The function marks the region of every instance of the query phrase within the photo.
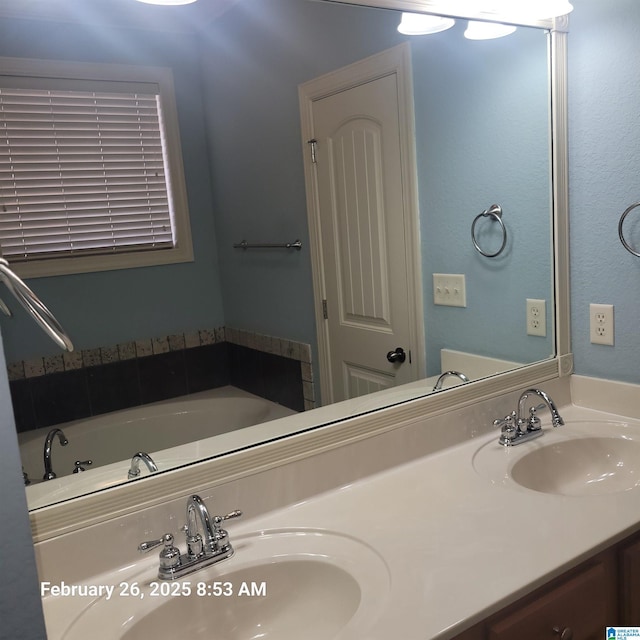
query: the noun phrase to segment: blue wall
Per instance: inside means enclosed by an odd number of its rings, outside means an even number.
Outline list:
[[[640,200],[640,43],[640,4],[635,0],[574,0],[569,41],[569,78],[570,218],[572,347],[575,355],[575,370],[578,374],[640,383],[640,259],[626,252],[618,238],[617,225],[622,212],[630,205]],[[615,304],[615,346],[591,345],[589,339],[589,303]],[[632,213],[633,222],[626,231],[629,241],[640,249],[640,208]]]
[[[221,293],[218,275],[214,217],[202,100],[198,49],[193,37],[123,29],[80,26],[61,23],[2,19],[0,23],[0,56],[43,58],[165,66],[173,69],[195,254],[193,263],[66,276],[32,279],[28,283],[49,306],[71,336],[78,349],[117,344],[132,340],[224,325]],[[9,362],[58,352],[56,347],[24,313],[13,300],[7,300],[18,317],[14,320],[2,319],[5,352]]]
[[[637,174],[640,162],[640,86],[636,71],[640,63],[640,5],[634,0],[572,0],[574,4],[569,42],[570,128],[570,179],[572,323],[576,373],[640,383],[640,343],[638,321],[640,317],[640,260],[625,252],[617,238],[617,222],[624,208],[639,199]],[[12,569],[0,587],[0,602],[10,605],[2,614],[3,632],[26,640],[43,638],[42,620],[39,614],[36,578],[31,570],[33,557],[27,527],[26,510],[12,418],[5,410],[0,418],[0,485],[4,488],[0,534],[6,542],[8,554],[26,564]],[[590,301],[616,304],[616,346],[612,348],[588,344],[588,305]],[[0,372],[2,406],[9,407],[5,376]],[[19,38],[19,32],[3,29],[0,42]]]
[[[549,324],[552,316],[551,292],[549,147],[546,37],[540,31],[522,30],[500,41],[471,43],[463,38],[461,23],[451,32],[411,39],[414,75],[424,270],[426,340],[431,374],[439,371],[439,350],[446,347],[525,362],[547,358],[553,351],[551,330],[546,339],[526,336],[525,298],[546,298]],[[275,242],[308,237],[299,120],[297,84],[407,40],[396,32],[399,13],[293,0],[249,0],[214,24],[203,46],[203,71],[211,149],[225,315],[228,324],[316,343],[308,246],[299,254],[243,252],[231,249],[241,239]],[[495,201],[503,205],[510,236],[507,252],[497,260],[482,259],[470,243],[472,218]],[[431,272],[466,273],[469,305],[466,309],[433,307]]]
[[[2,560],[2,580],[0,584],[0,638],[20,640],[42,640],[46,637],[28,514],[20,462],[20,458],[3,351],[0,347],[0,485],[2,489],[2,499],[0,503],[0,537],[3,541]]]
[[[552,330],[543,338],[526,335],[526,298],[546,300],[547,326],[551,328],[552,306],[551,205],[547,36],[539,30],[521,28],[507,37],[489,41],[470,41],[463,37],[464,22],[459,21],[452,30],[434,37],[412,38],[418,165],[425,293],[427,360],[431,375],[439,372],[439,350],[443,347],[525,363],[545,359],[554,353]],[[494,203],[501,204],[508,240],[504,251],[493,259],[481,256],[472,245],[470,230],[474,217]],[[466,275],[467,308],[433,306],[431,274],[436,273],[462,273]],[[497,224],[482,220],[475,226],[479,244],[489,253],[499,250],[502,235]]]
[[[0,55],[168,65],[174,69],[196,259],[196,263],[36,279],[29,283],[59,317],[79,349],[221,325],[226,325],[316,344],[297,90],[300,83],[407,40],[396,31],[398,13],[296,0],[247,0],[204,31],[199,43],[188,37],[122,29],[101,29],[28,21],[2,21],[0,29]],[[522,361],[538,360],[551,354],[551,332],[546,340],[525,336],[525,297],[549,299],[549,273],[548,206],[544,37],[521,30],[503,41],[471,43],[463,39],[461,24],[447,34],[411,39],[414,65],[423,241],[426,341],[431,374],[439,370],[439,349],[446,347]],[[472,217],[495,201],[503,205],[510,236],[508,251],[497,260],[482,259],[471,247],[469,232]],[[3,320],[8,361],[55,353],[55,348],[18,308],[16,321]],[[461,272],[467,275],[468,307],[462,310],[432,306],[431,272]],[[238,241],[281,242],[300,238],[306,244],[302,252],[244,252],[231,248]],[[519,139],[497,134],[486,122],[510,122]],[[523,50],[535,49],[538,65],[532,69]],[[535,255],[535,260],[521,260],[523,254]],[[513,153],[525,144],[528,153]]]

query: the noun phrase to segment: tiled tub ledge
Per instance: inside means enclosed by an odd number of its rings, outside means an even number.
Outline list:
[[[342,640],[433,639],[446,640],[640,527],[640,489],[586,497],[561,496],[503,486],[476,472],[473,459],[479,449],[496,441],[497,434],[490,421],[512,409],[519,393],[512,393],[434,418],[412,422],[375,437],[215,487],[194,486],[192,491],[201,495],[213,513],[225,513],[240,507],[246,517],[227,526],[232,540],[253,532],[265,532],[289,528],[322,531],[351,538],[371,548],[385,564],[390,586],[377,609],[366,625],[337,636]],[[138,543],[173,530],[177,539],[186,504],[185,495],[113,520],[35,545],[41,580],[75,582],[107,579],[107,573],[121,567],[120,579],[125,579],[132,566],[153,572],[157,558],[139,559],[135,550]],[[568,380],[558,380],[542,386],[556,401],[567,424],[582,420],[611,420],[640,430],[640,420],[601,411],[596,402],[591,408],[571,404]],[[55,599],[45,599],[45,613],[51,632],[49,640],[58,640]],[[544,429],[551,429],[547,415],[541,412]]]

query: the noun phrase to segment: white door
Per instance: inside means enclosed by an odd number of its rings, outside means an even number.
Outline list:
[[[346,87],[311,102],[310,111],[313,138],[312,171],[317,202],[315,210],[323,280],[323,330],[319,334],[326,350],[323,401],[339,401],[415,380],[419,377],[418,336],[422,332],[416,325],[416,288],[412,238],[406,238],[407,230],[417,233],[417,221],[406,219],[415,216],[408,193],[406,157],[410,156],[403,147],[414,142],[402,140],[398,70]]]

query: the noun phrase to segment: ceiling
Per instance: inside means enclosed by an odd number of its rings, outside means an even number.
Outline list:
[[[239,0],[200,0],[192,4],[179,6],[157,6],[131,0],[0,0],[0,18],[29,18],[90,24],[110,24],[116,26],[125,26],[158,30],[192,30],[196,27],[209,23],[229,9]]]

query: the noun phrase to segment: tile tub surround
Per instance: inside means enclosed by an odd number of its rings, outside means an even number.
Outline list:
[[[640,527],[640,494],[639,490],[586,498],[572,498],[505,489],[482,479],[473,469],[472,458],[479,447],[497,437],[490,420],[511,410],[519,395],[518,391],[423,421],[415,420],[377,436],[286,465],[213,487],[194,486],[192,491],[201,495],[213,513],[225,513],[240,507],[246,516],[228,527],[231,536],[290,527],[318,529],[346,534],[372,547],[386,562],[392,587],[384,605],[365,633],[368,640],[396,637],[446,640]],[[153,572],[157,557],[140,559],[134,549],[141,540],[154,538],[183,524],[186,494],[152,507],[141,503],[139,511],[92,527],[35,544],[40,580],[98,583],[108,579],[100,574],[138,562]],[[553,398],[567,421],[592,418],[618,420],[620,416],[571,404],[568,379],[541,384]],[[530,532],[532,544],[523,554],[523,537],[510,532]],[[52,616],[56,605],[45,599],[45,616]],[[361,640],[362,636],[345,634],[344,639]],[[545,428],[549,428],[547,416],[541,414]],[[50,640],[57,640],[54,624]]]
[[[21,432],[223,386],[230,384],[297,411],[314,408],[315,404],[310,346],[303,343],[222,327],[215,329],[165,336],[8,364],[10,384],[17,428]]]

